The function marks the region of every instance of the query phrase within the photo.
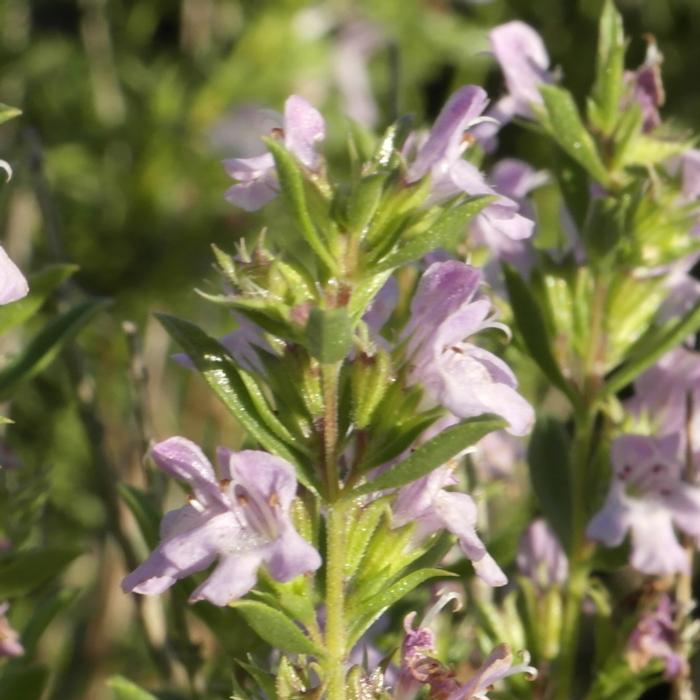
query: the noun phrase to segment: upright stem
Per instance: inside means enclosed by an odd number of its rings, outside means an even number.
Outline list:
[[[325,642],[327,654],[326,663],[326,697],[330,700],[345,700],[345,660],[346,652],[345,587],[344,576],[346,540],[346,515],[344,503],[338,500],[338,403],[338,382],[341,362],[321,365],[324,406],[323,447],[324,475],[328,505],[326,522],[327,536],[326,563],[326,621]]]
[[[346,640],[344,568],[345,562],[346,528],[344,504],[339,502],[329,506],[327,517],[326,587],[326,649],[328,655],[326,665],[327,700],[345,700],[345,672]]]
[[[582,406],[576,410],[574,418],[575,430],[571,469],[571,539],[569,545],[569,567],[570,573],[565,593],[559,662],[555,678],[554,700],[571,700],[577,653],[582,600],[585,594],[590,565],[590,554],[585,535],[587,513],[586,492],[587,494],[594,428],[597,410],[597,396],[600,391],[605,364],[605,306],[608,292],[607,285],[599,278],[595,278],[591,303],[591,330],[584,360],[582,388]]]

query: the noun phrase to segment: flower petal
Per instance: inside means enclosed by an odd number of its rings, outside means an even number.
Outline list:
[[[292,95],[285,101],[284,116],[284,138],[287,149],[293,153],[306,167],[311,168],[315,167],[318,156],[315,150],[315,144],[325,137],[325,122],[321,114],[309,103],[304,99],[296,95]]]
[[[7,304],[18,300],[26,296],[29,290],[27,280],[17,266],[9,257],[2,246],[0,246],[0,305]]]

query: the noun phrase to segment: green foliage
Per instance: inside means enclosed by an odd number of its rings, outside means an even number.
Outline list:
[[[353,497],[389,488],[396,488],[412,482],[428,474],[477,442],[487,434],[504,427],[505,423],[502,419],[486,415],[464,420],[442,431],[437,435],[416,448],[408,457],[373,479],[350,492]]]
[[[324,655],[324,651],[312,643],[291,619],[278,610],[259,601],[241,600],[231,605],[240,612],[257,634],[274,648],[283,651],[295,653],[310,654],[320,658]]]

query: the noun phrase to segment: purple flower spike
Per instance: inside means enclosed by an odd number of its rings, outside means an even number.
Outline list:
[[[18,300],[26,296],[29,290],[27,280],[16,265],[9,257],[3,248],[0,245],[0,305],[7,304]]]
[[[434,657],[434,637],[424,621],[418,629],[414,629],[412,625],[416,613],[410,613],[404,620],[405,637],[402,646],[402,656],[398,682],[392,700],[413,700],[419,693],[422,685],[429,686],[429,697],[441,700],[488,700],[488,696],[496,683],[512,675],[523,673],[530,680],[537,678],[537,670],[529,664],[529,653],[522,652],[523,662],[513,667],[513,656],[508,646],[504,644],[498,645],[487,658],[473,677],[463,684],[458,681],[454,670],[446,666]]]
[[[509,95],[498,102],[498,111],[502,118],[515,115],[527,118],[532,117],[532,104],[542,104],[542,98],[539,91],[540,85],[554,83],[554,78],[549,69],[550,60],[542,39],[537,32],[528,25],[520,21],[511,21],[493,29],[489,36],[492,50],[503,72]]]
[[[622,435],[612,446],[612,457],[614,473],[607,499],[601,511],[594,516],[587,529],[588,536],[611,547],[621,544],[629,530],[632,540],[631,565],[643,573],[651,575],[666,575],[688,571],[688,556],[676,537],[674,525],[700,544],[700,488],[682,481],[682,466],[677,457],[679,441],[677,435],[656,438],[639,435]]]
[[[407,352],[411,366],[409,382],[423,386],[428,397],[446,408],[458,418],[467,418],[489,413],[500,415],[509,423],[509,433],[523,435],[529,432],[534,421],[534,413],[531,405],[516,392],[517,380],[508,366],[496,356],[464,340],[491,326],[507,331],[506,327],[494,320],[491,303],[480,291],[481,275],[475,268],[457,261],[432,264],[423,275],[411,305],[411,317],[405,333],[409,336]]]
[[[649,132],[661,124],[661,119],[658,108],[665,103],[665,93],[662,81],[660,68],[663,58],[652,38],[648,46],[644,64],[634,72],[625,72],[625,79],[631,87],[631,96],[627,98],[637,102],[641,108],[643,120],[643,131]]]
[[[675,607],[668,595],[664,594],[659,598],[656,608],[647,612],[642,616],[632,632],[628,641],[625,655],[627,660],[634,671],[641,671],[654,659],[661,659],[665,665],[665,677],[670,680],[686,674],[688,670],[687,662],[683,655],[677,652],[679,637],[678,629],[674,619]]]
[[[183,437],[173,437],[156,445],[152,452],[156,465],[167,473],[189,484],[193,492],[188,505],[166,514],[161,523],[161,542],[148,559],[123,580],[122,590],[145,594],[161,594],[176,581],[206,568],[218,559],[218,564],[211,574],[190,596],[192,602],[205,599],[221,607],[244,595],[255,585],[258,568],[264,563],[273,579],[287,581],[319,567],[321,562],[318,552],[296,532],[289,516],[289,510],[296,491],[296,480],[292,466],[281,458],[256,450],[233,452],[221,449],[219,453],[226,461],[225,480],[219,482],[210,463],[198,446]]]
[[[20,641],[19,634],[10,624],[7,615],[9,608],[9,603],[2,603],[0,606],[0,658],[5,657],[17,657],[23,655],[25,651]]]
[[[256,157],[225,160],[223,164],[228,174],[239,182],[227,190],[225,197],[232,203],[248,211],[257,210],[276,196],[279,186],[273,158],[271,154],[267,153]],[[315,150],[316,143],[325,137],[325,123],[321,114],[300,96],[292,95],[286,100],[281,134],[286,148],[307,168],[313,169],[317,166],[319,157]]]
[[[393,504],[393,527],[399,527],[413,522],[416,526],[415,537],[421,539],[443,528],[457,536],[461,549],[471,561],[478,576],[491,586],[501,586],[507,584],[507,578],[495,561],[488,553],[483,543],[476,532],[477,508],[472,498],[468,494],[446,491],[445,487],[456,484],[450,465],[446,465],[435,470],[430,474],[400,489]]]
[[[531,579],[539,587],[543,589],[562,584],[568,579],[568,561],[557,538],[544,520],[540,518],[532,522],[521,539],[516,560],[518,568],[521,574]]]
[[[445,175],[452,165],[460,159],[468,143],[465,139],[465,133],[471,127],[483,121],[480,116],[488,104],[487,93],[479,86],[469,85],[461,88],[452,95],[440,113],[426,141],[419,150],[414,161],[408,170],[406,178],[409,183],[416,182],[432,171],[434,180],[440,175]]]

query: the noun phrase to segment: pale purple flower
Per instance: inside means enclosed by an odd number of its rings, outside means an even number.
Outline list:
[[[476,217],[472,225],[472,239],[475,243],[486,245],[496,259],[503,260],[517,268],[523,275],[527,275],[535,262],[535,254],[530,240],[534,227],[534,210],[527,198],[532,191],[546,183],[548,179],[547,173],[536,170],[522,160],[506,158],[497,162],[490,173],[490,180],[494,190],[518,205],[520,213],[515,216],[506,230],[511,235],[503,235],[503,227],[498,225],[489,207],[485,213]]]
[[[496,562],[488,553],[476,531],[477,515],[477,506],[468,494],[445,490],[447,487],[457,483],[452,473],[454,466],[449,464],[438,468],[426,476],[400,489],[397,494],[392,507],[393,512],[392,527],[396,528],[411,523],[415,524],[414,539],[420,540],[437,531],[445,529],[457,536],[460,547],[464,553],[471,561],[478,576],[491,586],[501,586],[507,584],[507,578]]]
[[[523,435],[529,432],[534,421],[534,412],[529,403],[516,391],[517,381],[509,367],[498,357],[466,340],[482,330],[494,327],[508,331],[503,325],[495,321],[491,303],[480,290],[481,274],[475,268],[457,261],[432,264],[422,277],[411,305],[411,317],[406,330],[408,338],[407,355],[410,366],[408,382],[423,386],[428,398],[443,406],[460,419],[493,412],[509,422],[508,431],[516,435]]]
[[[653,659],[659,659],[663,661],[665,666],[665,677],[670,680],[685,674],[688,670],[687,662],[683,655],[677,652],[679,637],[677,625],[674,619],[675,607],[668,594],[662,594],[659,599],[655,608],[644,613],[630,635],[625,652],[625,656],[632,669],[637,672],[642,671]]]
[[[686,433],[689,424],[691,433],[694,453],[700,450],[698,439],[700,435],[700,353],[682,347],[678,347],[665,354],[657,363],[635,380],[635,395],[625,402],[626,409],[635,416],[651,420],[654,430],[659,434],[675,434],[679,441],[679,455],[685,451]],[[687,398],[689,394],[692,400],[693,415],[687,416]]]
[[[20,299],[27,295],[29,290],[27,280],[17,266],[9,257],[2,246],[0,246],[0,305],[11,303]]]
[[[397,305],[399,296],[399,289],[397,280],[392,275],[372,300],[364,314],[363,319],[374,336],[378,337],[383,327],[389,320]]]
[[[501,644],[495,648],[476,672],[466,683],[460,683],[454,671],[435,658],[434,637],[425,620],[417,629],[413,628],[414,613],[410,613],[404,620],[405,637],[402,646],[401,668],[393,696],[393,700],[414,700],[423,685],[427,685],[429,697],[438,700],[488,700],[488,696],[496,683],[510,676],[523,673],[530,681],[537,677],[537,670],[529,664],[529,654],[522,652],[522,662],[514,666],[512,653],[507,645]]]
[[[430,174],[431,180],[431,192],[430,201],[435,202],[463,193],[475,196],[482,195],[498,197],[495,201],[484,208],[477,217],[483,227],[496,235],[518,240],[529,237],[535,224],[518,213],[519,203],[502,195],[487,184],[483,175],[477,167],[462,158],[467,147],[474,140],[467,131],[490,118],[480,116],[488,103],[487,93],[480,87],[471,85],[463,87],[452,95],[439,115],[427,138],[418,151],[406,174],[407,183],[413,183]]]
[[[643,121],[643,131],[648,132],[660,125],[661,119],[658,108],[664,104],[665,98],[665,93],[662,81],[660,67],[664,57],[658,50],[656,43],[652,40],[648,44],[645,62],[635,71],[629,71],[625,73],[625,78],[630,88],[631,93],[627,100],[637,102],[641,109]],[[626,107],[624,100],[622,108]]]
[[[563,584],[568,579],[568,560],[555,534],[542,518],[538,518],[528,526],[520,541],[516,561],[520,574],[530,579],[541,589]]]
[[[9,607],[9,603],[2,603],[0,606],[0,657],[17,657],[24,654],[24,649],[21,643],[18,632],[13,628],[7,618],[7,614]]]
[[[682,531],[694,540],[696,545],[700,543],[700,489],[682,480],[683,466],[677,457],[679,441],[677,434],[658,438],[639,435],[623,435],[614,442],[612,448],[613,475],[605,504],[589,523],[586,535],[611,547],[621,544],[627,533],[631,534],[632,550],[631,565],[643,573],[651,575],[666,575],[688,571],[688,556],[678,540],[674,527]]]
[[[235,452],[224,449],[219,451],[223,480],[219,482],[210,463],[197,445],[182,437],[174,437],[157,444],[151,452],[159,469],[189,484],[193,491],[188,505],[166,514],[161,523],[161,542],[148,559],[123,580],[122,589],[143,594],[160,594],[178,580],[208,567],[218,559],[218,564],[209,576],[190,596],[191,602],[205,599],[221,607],[244,595],[255,585],[258,568],[264,564],[272,577],[280,581],[287,581],[319,567],[321,562],[318,552],[296,532],[288,514],[297,488],[293,467],[283,459],[258,450]]]
[[[533,115],[532,106],[542,104],[540,86],[554,82],[554,75],[549,69],[550,61],[546,48],[539,34],[527,24],[516,20],[495,27],[489,34],[491,49],[503,73],[508,91],[508,95],[501,99],[497,104],[500,120],[506,121],[514,116],[529,118]]]
[[[269,153],[258,156],[225,160],[224,166],[230,176],[239,182],[228,189],[225,196],[232,203],[248,211],[257,210],[277,195],[279,187],[273,156]],[[319,157],[315,149],[317,142],[325,137],[325,123],[321,114],[304,99],[293,94],[285,101],[283,124],[280,135],[286,148],[307,168],[313,169],[317,166]]]
[[[512,476],[516,470],[516,466],[525,461],[525,445],[522,439],[512,435],[501,429],[488,434],[477,443],[471,455],[471,459],[475,466],[479,475],[488,480],[502,479]]]

